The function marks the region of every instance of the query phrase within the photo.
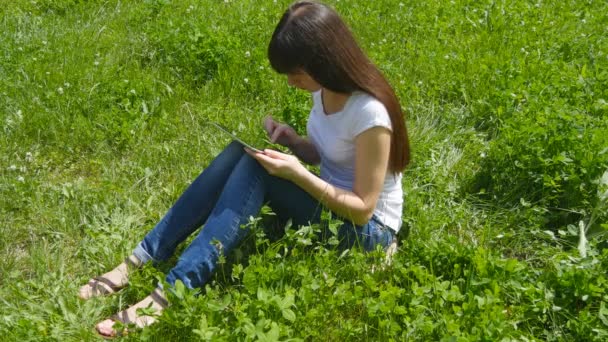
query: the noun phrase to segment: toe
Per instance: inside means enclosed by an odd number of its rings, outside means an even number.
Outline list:
[[[106,319],[96,325],[96,329],[101,335],[108,336],[115,336],[116,332],[113,327],[115,323],[116,322],[110,319]]]
[[[80,287],[78,295],[78,297],[84,300],[91,298],[93,289],[91,283],[93,281],[92,279],[89,283],[81,287]]]

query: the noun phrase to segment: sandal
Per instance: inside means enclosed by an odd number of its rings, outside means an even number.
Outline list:
[[[99,276],[92,279],[85,285],[80,288],[78,296],[82,299],[85,300],[92,298],[92,297],[108,295],[115,293],[126,286],[128,282],[126,275],[122,277],[125,281],[117,283],[103,276]],[[124,259],[127,265],[127,269],[132,268],[137,268],[142,264],[137,261],[133,260],[131,256]]]
[[[122,311],[99,323],[95,327],[97,334],[106,339],[111,339],[113,338],[127,335],[129,332],[128,327],[134,327],[140,329],[152,324],[156,321],[155,316],[145,315],[132,317],[136,314],[137,309],[150,307],[152,304],[156,304],[161,309],[156,309],[159,311],[169,306],[167,299],[165,299],[160,290],[156,289],[150,295],[135,306],[139,306],[135,310],[131,307]],[[113,327],[118,323],[122,326],[122,330],[117,330]],[[104,327],[105,322],[109,326]],[[108,328],[112,330],[103,329]]]

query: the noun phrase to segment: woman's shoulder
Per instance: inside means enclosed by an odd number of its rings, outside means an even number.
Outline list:
[[[378,126],[385,127],[392,131],[392,124],[388,112],[382,102],[373,96],[364,92],[359,92],[353,94],[349,107],[348,121],[351,128],[351,133],[355,136],[368,129]]]
[[[351,96],[350,107],[351,105],[352,110],[374,116],[379,115],[381,116],[388,115],[386,108],[382,102],[372,95],[365,92],[359,91],[355,91]]]

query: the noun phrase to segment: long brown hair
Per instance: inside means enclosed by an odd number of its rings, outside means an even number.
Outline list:
[[[380,71],[369,59],[358,45],[352,33],[336,12],[326,5],[309,1],[300,1],[292,4],[282,16],[272,36],[268,49],[268,57],[273,70],[283,74],[303,70],[324,88],[340,93],[351,93],[355,91],[363,91],[373,96],[384,104],[390,117],[392,128],[389,168],[392,172],[399,172],[406,167],[410,159],[409,143],[403,111],[393,89]]]

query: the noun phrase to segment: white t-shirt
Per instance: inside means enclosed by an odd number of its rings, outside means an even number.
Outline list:
[[[349,97],[341,111],[329,115],[325,114],[320,90],[313,93],[313,104],[307,125],[308,137],[317,149],[321,159],[321,178],[334,186],[350,191],[353,190],[355,163],[355,138],[361,133],[377,125],[393,130],[388,112],[380,101],[364,92],[355,92]],[[401,184],[402,174],[397,174],[387,171],[382,189],[375,209],[374,214],[382,223],[398,232],[401,226],[403,199],[403,192]]]

